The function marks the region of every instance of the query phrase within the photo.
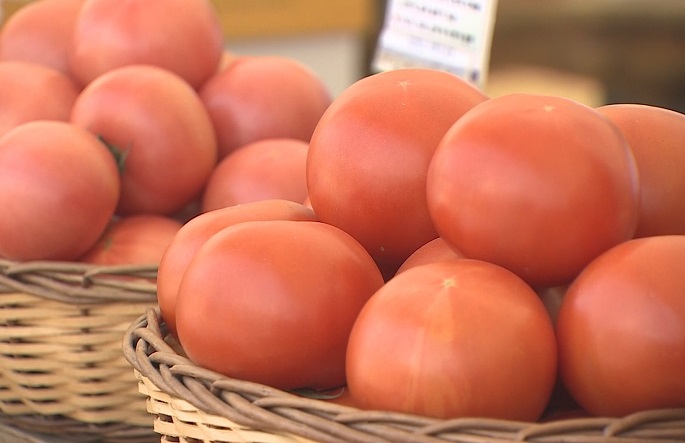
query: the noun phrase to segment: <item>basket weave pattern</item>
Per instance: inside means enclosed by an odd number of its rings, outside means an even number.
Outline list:
[[[148,396],[148,409],[156,416],[154,429],[163,436],[161,441],[199,443],[248,442],[293,443],[297,442],[366,443],[436,443],[451,442],[474,443],[543,442],[594,443],[672,443],[685,441],[685,408],[647,411],[620,418],[579,418],[537,423],[529,423],[492,419],[466,418],[442,420],[384,411],[366,411],[334,403],[299,396],[263,385],[232,379],[194,365],[174,343],[165,329],[158,310],[152,308],[131,325],[124,338],[124,354],[137,373],[141,392]]]
[[[153,441],[152,419],[146,409],[144,396],[138,392],[136,379],[122,353],[121,340],[130,323],[156,303],[155,268],[150,266],[97,267],[93,265],[67,262],[32,262],[22,263],[0,260],[0,407],[3,422],[19,427],[52,434],[68,433],[71,441],[77,441],[80,433],[97,441]],[[109,440],[108,434],[119,436]]]

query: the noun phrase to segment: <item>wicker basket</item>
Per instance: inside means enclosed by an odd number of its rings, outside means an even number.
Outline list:
[[[182,350],[166,331],[157,309],[151,309],[132,324],[124,338],[124,354],[139,379],[139,388],[148,398],[148,410],[156,416],[154,428],[162,437],[162,442],[200,443],[247,442],[289,443],[316,442],[350,443],[354,442],[375,443],[457,442],[468,443],[546,442],[609,443],[660,443],[685,441],[685,409],[677,409],[646,411],[618,419],[606,418],[577,418],[537,423],[525,423],[501,420],[468,418],[441,420],[389,412],[360,410],[349,406],[299,396],[262,385],[228,378],[195,365],[183,356]]]
[[[104,267],[72,262],[32,262],[20,263],[0,259],[0,420],[5,424],[46,434],[68,436],[68,441],[125,442],[159,441],[159,436],[152,431],[152,418],[146,410],[145,397],[138,392],[136,379],[122,353],[121,340],[130,323],[156,304],[156,266],[118,266]]]

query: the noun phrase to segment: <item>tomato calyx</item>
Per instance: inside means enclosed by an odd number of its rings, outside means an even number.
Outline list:
[[[115,144],[108,141],[101,135],[97,135],[98,140],[105,145],[105,146],[114,158],[120,175],[124,174],[126,160],[130,151],[130,145],[126,149],[122,149]]]

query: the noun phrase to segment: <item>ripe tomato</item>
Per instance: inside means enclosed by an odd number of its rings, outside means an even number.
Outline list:
[[[553,327],[543,305],[531,287],[513,273],[499,266],[478,260],[460,259],[431,263],[409,269],[393,278],[372,296],[360,313],[350,334],[347,356],[347,381],[353,400],[363,408],[396,411],[442,418],[466,417],[485,417],[532,421],[540,417],[551,396],[557,374],[557,353]]]
[[[27,3],[16,12],[5,22],[0,30],[0,60],[11,60],[31,62],[41,64],[59,71],[66,75],[70,75],[68,56],[69,49],[72,43],[72,37],[77,15],[85,0],[41,0]]]
[[[148,65],[130,65],[107,72],[92,82],[80,93],[73,106],[70,118],[72,122],[88,129],[124,153],[121,196],[117,212],[121,215],[148,213],[168,215],[178,211],[191,201],[201,192],[216,164],[217,158],[216,140],[210,119],[195,91],[178,76],[167,70]]]
[[[162,256],[157,275],[157,293],[160,312],[170,332],[176,335],[176,299],[181,279],[190,261],[200,247],[212,236],[224,228],[241,222],[259,220],[304,220],[313,221],[317,219],[311,209],[294,202],[276,199],[270,199],[232,206],[203,213],[187,221],[175,236]]]
[[[179,221],[166,216],[151,214],[140,214],[129,216],[113,218],[106,230],[100,237],[95,245],[78,260],[85,262],[102,265],[147,264],[158,264],[164,252],[182,225]]]
[[[307,181],[311,205],[321,220],[341,228],[357,239],[382,266],[396,270],[405,259],[420,246],[438,236],[429,215],[426,203],[426,174],[431,157],[443,135],[467,110],[486,99],[484,94],[461,78],[445,72],[427,69],[402,69],[372,75],[355,82],[338,96],[319,121],[311,140],[307,162]]]
[[[560,371],[564,384],[574,399],[590,414],[604,416],[621,416],[642,410],[685,406],[685,280],[682,275],[685,261],[685,235],[665,235],[634,239],[615,246],[590,263],[568,289],[562,303],[557,320]]]
[[[436,237],[419,248],[407,258],[397,270],[396,274],[403,272],[412,267],[434,262],[439,261],[455,259],[460,258],[464,258],[464,255],[454,249],[440,237]]]
[[[73,104],[79,93],[79,89],[71,79],[61,72],[40,64],[20,61],[0,61],[0,102],[2,106],[0,113],[0,136],[19,124],[35,120],[52,120],[67,121]]]
[[[265,384],[282,389],[306,388],[325,389],[345,385],[345,356],[349,332],[359,311],[368,299],[384,283],[379,270],[366,250],[348,234],[334,226],[319,222],[282,220],[241,222],[224,229],[211,237],[201,246],[184,273],[178,293],[176,317],[179,340],[190,359],[200,366],[236,378]]]
[[[327,85],[309,67],[294,59],[277,56],[235,56],[228,64],[205,83],[199,93],[214,123],[218,141],[220,158],[224,157],[233,150],[256,141],[268,138],[294,138],[308,142],[319,119],[332,100]]]
[[[115,161],[104,145],[88,131],[66,122],[50,121],[34,121],[17,126],[0,138],[0,207],[2,211],[0,218],[0,255],[13,260],[75,260],[94,244],[105,229],[114,212],[119,195],[119,177]]]
[[[633,236],[638,218],[640,188],[637,168],[629,146],[616,126],[594,109],[567,98],[532,94],[513,94],[494,98],[475,107],[460,119],[443,138],[430,164],[427,181],[428,205],[431,216],[441,237],[466,256],[486,260],[510,269],[534,286],[553,286],[569,283],[588,262],[607,249]]]
[[[268,199],[284,199],[303,203],[307,197],[306,172],[306,163],[308,143],[299,139],[278,139],[266,139],[254,142],[239,148],[222,159],[212,173],[203,192],[202,205],[202,212],[233,205]]]
[[[635,157],[640,177],[641,191],[641,201],[639,221],[634,237],[669,234],[685,234],[685,174],[685,115],[675,111],[654,106],[635,104],[613,104],[597,108],[599,112],[606,116],[617,125],[627,139]]]
[[[209,0],[86,0],[76,20],[72,43],[69,53],[69,66],[75,78],[84,85],[110,70],[131,64],[147,64],[157,66],[174,72],[195,88],[199,88],[218,68],[223,52],[223,32],[216,12]]]

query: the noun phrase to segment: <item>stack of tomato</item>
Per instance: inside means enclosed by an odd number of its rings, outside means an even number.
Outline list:
[[[184,221],[200,211],[273,195],[302,202],[307,197],[304,173],[308,140],[316,123],[331,100],[329,91],[308,67],[288,58],[236,56],[225,50],[222,29],[216,12],[207,0],[138,2],[66,0],[42,0],[29,3],[7,19],[0,32],[0,177],[0,256],[14,260],[81,260],[103,264],[158,262],[169,241]]]
[[[162,317],[193,362],[226,375],[289,390],[306,388],[325,392],[345,385],[354,406],[441,417],[478,416],[536,421],[563,397],[583,414],[617,416],[645,409],[685,407],[685,180],[685,115],[672,110],[637,104],[616,104],[593,108],[563,97],[522,94],[491,98],[455,75],[427,69],[400,70],[367,76],[333,99],[313,73],[288,58],[230,56],[224,51],[217,17],[204,0],[150,0],[40,0],[34,7],[73,4],[62,34],[45,37],[27,18],[24,25],[49,51],[33,53],[34,63],[64,42],[64,65],[51,67],[52,81],[21,118],[63,100],[61,116],[35,114],[0,135],[0,255],[12,259],[78,259],[106,230],[105,225],[135,215],[154,214],[180,223],[159,254],[158,296]],[[21,26],[9,21],[0,35],[0,74],[29,50],[18,48]],[[17,82],[30,79],[25,72],[8,77]],[[25,88],[16,103],[29,103]],[[19,105],[1,111],[11,116]]]

